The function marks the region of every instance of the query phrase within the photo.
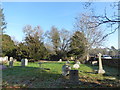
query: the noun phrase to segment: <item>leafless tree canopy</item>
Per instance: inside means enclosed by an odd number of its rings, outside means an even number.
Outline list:
[[[96,14],[97,15],[93,15],[91,16],[97,20],[94,22],[95,21],[91,21],[91,23],[95,23],[95,26],[94,27],[92,26],[91,28],[98,27],[104,25],[108,26],[107,27],[107,28],[111,28],[110,32],[105,35],[104,36],[101,40],[105,39],[106,37],[112,34],[117,31],[120,27],[120,23],[119,25],[120,21],[120,2],[114,2],[111,4],[110,5],[111,10],[113,10],[113,12],[110,12],[113,14],[109,15],[107,13],[109,10],[105,8],[104,11],[104,13],[100,15]],[[91,2],[88,2],[84,3],[85,10],[86,9],[93,5],[95,3]],[[113,28],[114,26],[114,30]]]

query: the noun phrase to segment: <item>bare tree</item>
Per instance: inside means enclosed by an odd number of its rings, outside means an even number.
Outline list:
[[[69,46],[71,34],[68,30],[64,29],[63,28],[60,32],[60,50],[65,51],[63,52],[67,52],[69,50]]]
[[[120,1],[118,2],[114,2],[111,4],[110,5],[111,10],[113,10],[113,12],[110,12],[113,14],[109,15],[108,16],[107,11],[110,11],[106,9],[106,8],[105,6],[104,13],[101,15],[98,14],[91,16],[97,20],[96,22],[92,21],[91,22],[91,23],[95,23],[97,24],[93,27],[90,28],[98,27],[104,25],[108,26],[107,27],[107,28],[111,28],[112,29],[108,32],[110,33],[105,34],[103,38],[100,39],[102,40],[106,38],[106,37],[112,34],[118,30],[119,30],[120,26]],[[85,10],[86,9],[93,5],[95,3],[91,2],[88,2],[84,3]]]
[[[49,49],[50,47],[51,52],[52,50],[54,54],[62,56],[65,56],[69,48],[69,46],[70,36],[71,36],[69,31],[65,29],[57,30],[59,29],[54,26],[52,26],[51,30],[46,32],[46,34],[48,38],[47,42],[49,43],[49,45],[47,44],[46,45]]]
[[[96,23],[97,23],[96,19],[92,17],[90,13],[84,13],[80,14],[76,19],[75,28],[75,30],[81,31],[80,32],[84,33],[85,36],[87,40],[86,48],[87,58],[88,61],[89,57],[88,56],[90,49],[94,47],[94,48],[103,44],[101,43],[106,39],[102,40],[100,39],[103,38],[103,30],[99,28],[101,27],[95,27]],[[92,23],[93,20],[94,23]]]

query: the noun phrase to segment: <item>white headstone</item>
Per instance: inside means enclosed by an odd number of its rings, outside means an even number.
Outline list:
[[[26,59],[22,59],[21,62],[21,66],[27,66],[28,64],[28,60]]]
[[[67,76],[68,75],[70,70],[71,70],[71,67],[68,65],[63,65],[62,68],[62,74],[63,76]]]
[[[5,56],[5,60],[8,61],[8,56]]]
[[[61,60],[60,58],[58,62],[62,62],[62,58]]]
[[[71,56],[71,60],[74,60],[73,56],[72,58]]]
[[[78,69],[80,67],[79,64],[75,64],[74,63],[73,68]]]
[[[98,61],[92,61],[92,65],[97,65]]]
[[[100,53],[98,54],[99,60],[99,68],[98,73],[100,74],[104,74],[106,72],[103,70],[101,57],[103,55]]]
[[[13,61],[13,57],[10,57],[10,61]]]
[[[78,60],[76,63],[77,64],[81,64]]]
[[[28,60],[29,59],[25,58],[25,66],[29,65],[28,64]]]

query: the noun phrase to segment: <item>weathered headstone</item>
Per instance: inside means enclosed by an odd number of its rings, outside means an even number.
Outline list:
[[[73,68],[78,69],[80,67],[79,64],[75,64],[74,63]]]
[[[71,68],[69,65],[63,65],[62,68],[62,75],[65,76],[69,75],[69,70],[70,72]]]
[[[98,63],[98,61],[92,61],[92,65],[97,65]]]
[[[21,66],[25,66],[25,60],[23,58],[21,61]]]
[[[10,69],[12,66],[13,68],[13,57],[10,57],[9,64]]]
[[[69,76],[70,82],[77,83],[78,83],[79,79],[78,72],[78,70],[70,70],[70,75]]]
[[[76,61],[76,64],[81,64],[80,61]]]
[[[9,62],[9,66],[10,68],[13,67],[13,61],[11,59]]]
[[[28,64],[28,60],[26,59],[22,59],[21,62],[21,66],[27,66]]]
[[[74,60],[74,57],[70,57],[71,60]]]
[[[5,61],[8,61],[8,56],[3,57],[5,58]]]
[[[62,58],[61,60],[60,58],[58,62],[62,62]]]
[[[98,54],[99,60],[99,68],[98,73],[100,74],[104,74],[106,72],[103,70],[101,57],[103,55],[100,53]]]
[[[13,57],[10,57],[10,61],[13,61]]]
[[[25,58],[25,66],[29,65],[28,64],[28,60],[29,59]]]
[[[70,61],[68,60],[67,59],[66,64],[70,64]]]

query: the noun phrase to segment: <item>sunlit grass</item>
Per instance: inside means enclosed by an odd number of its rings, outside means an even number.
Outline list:
[[[46,68],[51,70],[44,70],[40,69],[38,62],[32,63],[28,63],[28,66],[24,67],[21,67],[21,62],[16,62],[14,63],[14,67],[6,69],[7,70],[3,70],[3,85],[6,86],[16,86],[16,85],[24,87],[42,88],[47,87],[45,88],[58,87],[64,87],[60,85],[53,85],[58,83],[59,82],[55,80],[58,80],[62,75],[61,76],[62,72],[62,66],[66,63],[65,61],[61,62],[57,62],[57,61],[55,62],[43,62],[41,66],[42,68]],[[90,82],[94,82],[94,81],[106,79],[112,77],[117,77],[114,75],[117,75],[117,69],[105,66],[104,67],[105,71],[108,76],[106,76],[94,73],[94,70],[98,70],[98,66],[92,66],[88,64],[80,64],[80,68],[78,70],[79,72],[80,80],[85,80]],[[69,65],[73,68],[73,61],[71,61]]]

